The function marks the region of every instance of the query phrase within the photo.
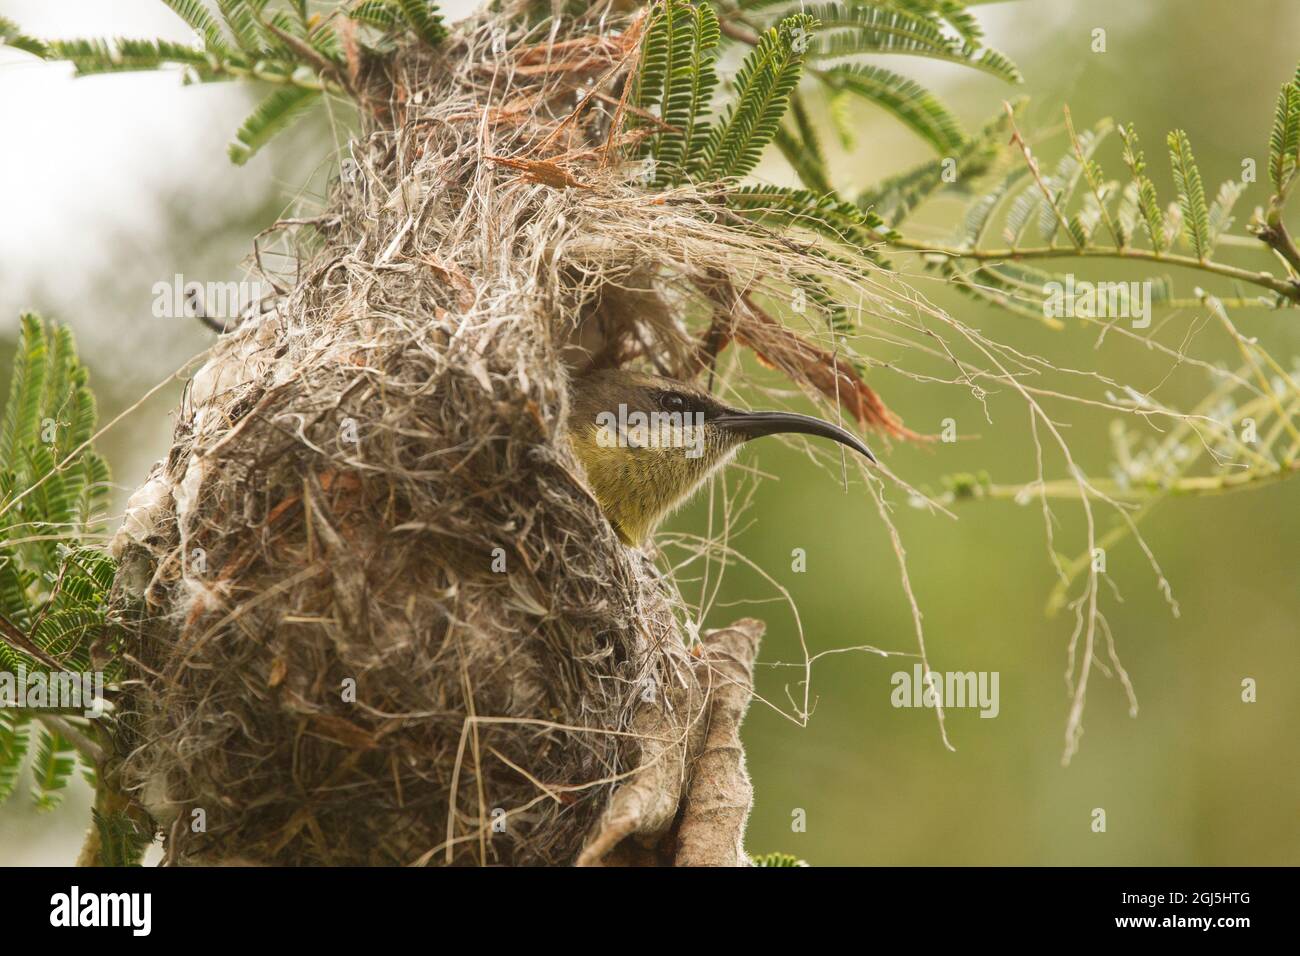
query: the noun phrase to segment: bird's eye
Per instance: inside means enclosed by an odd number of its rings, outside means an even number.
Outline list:
[[[680,394],[671,392],[667,392],[662,395],[661,402],[662,406],[665,411],[674,412],[680,412],[685,410],[686,404],[685,398]]]

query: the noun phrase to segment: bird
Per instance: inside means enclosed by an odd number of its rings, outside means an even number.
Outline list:
[[[856,435],[828,421],[787,411],[748,411],[726,405],[701,388],[663,376],[625,369],[602,369],[575,379],[570,386],[569,442],[586,473],[588,483],[608,521],[625,544],[639,546],[650,536],[661,520],[686,501],[711,474],[732,458],[745,442],[761,437],[788,432],[827,438],[849,447],[875,464],[875,456]]]

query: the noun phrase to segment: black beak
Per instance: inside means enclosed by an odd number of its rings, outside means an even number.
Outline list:
[[[827,438],[849,447],[866,457],[870,462],[876,463],[875,457],[867,447],[856,435],[832,423],[813,417],[795,413],[775,411],[764,411],[752,412],[732,411],[712,418],[710,423],[739,435],[745,440],[781,433],[797,433]]]

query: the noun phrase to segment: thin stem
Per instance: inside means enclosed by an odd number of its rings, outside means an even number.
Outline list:
[[[1004,101],[1003,105],[1012,131],[1012,143],[1018,146],[1035,181],[1061,227],[1074,245],[1076,251],[1082,250],[1083,246],[1069,229],[1069,224],[1051,191],[1042,178],[1038,162],[1032,154],[1029,145],[1020,132],[1016,123],[1014,109],[1010,102]]]
[[[1256,236],[1278,254],[1296,273],[1300,276],[1300,252],[1281,218],[1280,198],[1275,196],[1271,204],[1266,223],[1256,231]]]
[[[1122,246],[1119,233],[1108,210],[1102,184],[1097,181],[1089,157],[1085,155],[1080,141],[1076,133],[1068,105],[1064,109],[1066,127],[1075,155],[1086,178],[1093,196],[1096,200],[1104,222],[1116,246]]]
[[[1246,486],[1261,486],[1283,480],[1300,471],[1300,461],[1268,469],[1257,468],[1219,475],[1183,477],[1167,483],[1136,484],[1125,487],[1110,479],[1094,479],[1089,482],[1096,490],[1119,502],[1145,502],[1151,500],[1154,493],[1172,496],[1203,496],[1224,493]],[[1050,481],[1021,484],[975,484],[953,495],[954,500],[978,499],[1003,500],[1044,497],[1051,499],[1078,499],[1081,493],[1074,479],[1059,479]]]
[[[1196,269],[1264,287],[1300,305],[1300,282],[1278,278],[1269,273],[1254,271],[1208,260],[1204,261],[1185,255],[1159,253],[1149,250],[1133,248],[1094,247],[1082,248],[1048,246],[1042,247],[986,249],[969,249],[905,238],[882,240],[892,247],[923,253],[943,254],[954,258],[981,261],[993,261],[1064,258],[1093,258],[1124,259],[1158,263]]]

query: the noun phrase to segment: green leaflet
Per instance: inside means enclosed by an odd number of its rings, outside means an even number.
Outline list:
[[[1283,86],[1279,93],[1274,121],[1269,140],[1270,157],[1269,162],[1270,177],[1278,194],[1285,195],[1300,166],[1300,68],[1297,68],[1295,80]]]
[[[76,756],[72,745],[59,734],[41,730],[32,766],[33,783],[32,796],[38,811],[49,811],[56,808],[60,803],[68,781],[76,767]]]
[[[23,761],[27,753],[29,744],[27,717],[14,710],[0,709],[0,804],[14,792]],[[0,668],[9,668],[7,663],[0,660]]]
[[[266,51],[254,6],[244,0],[217,0],[217,5],[227,26],[233,35],[239,48],[256,59],[264,55]]]
[[[0,461],[0,616],[65,670],[84,671],[90,668],[90,645],[105,635],[108,598],[116,566],[106,553],[82,540],[100,529],[109,486],[107,465],[88,445],[95,428],[95,405],[89,389],[87,372],[78,360],[71,332],[62,326],[47,325],[34,315],[23,315],[7,400],[0,418],[0,442],[6,453]],[[42,808],[55,805],[74,763],[66,741],[42,736],[33,770],[35,777],[34,797]],[[24,712],[0,710],[0,800],[14,791],[14,777],[27,749]],[[0,639],[0,671],[45,670],[46,665]],[[104,679],[112,681],[117,669],[111,664]]]
[[[828,172],[825,154],[818,134],[797,91],[791,97],[789,114],[793,122],[793,130],[784,125],[778,127],[774,142],[805,187],[819,194],[825,194],[833,191]]]
[[[1231,228],[1233,221],[1232,211],[1237,201],[1245,191],[1245,185],[1238,180],[1225,180],[1221,185],[1214,201],[1210,206],[1208,219],[1211,250],[1221,237]]]
[[[967,139],[958,121],[932,93],[914,81],[884,68],[852,64],[834,66],[820,75],[833,90],[852,93],[872,102],[888,111],[919,135],[938,153],[945,154],[958,149]]]
[[[831,3],[807,5],[806,12],[822,23],[827,35],[810,54],[813,58],[837,58],[867,54],[897,54],[919,56],[959,63],[988,73],[1008,82],[1018,83],[1024,80],[1016,65],[996,50],[980,46],[969,38],[947,34],[936,19],[912,12],[902,6]]]
[[[21,318],[20,340],[15,358],[9,394],[0,423],[0,468],[18,459],[20,450],[30,444],[39,427],[41,403],[47,366],[46,340],[39,319],[32,315],[25,315]]]
[[[816,21],[807,15],[799,14],[784,19],[765,33],[745,60],[734,81],[735,99],[726,108],[717,125],[711,129],[698,163],[699,177],[705,180],[735,179],[746,175],[757,165],[763,149],[773,138],[787,107],[790,96],[801,75],[804,55],[809,47]]]
[[[319,91],[297,87],[284,87],[274,91],[261,102],[236,133],[236,141],[230,144],[228,151],[231,161],[241,166],[276,134],[294,122],[320,95]]]
[[[751,858],[752,864],[757,867],[809,867],[808,863],[790,854],[778,852],[758,855]]]
[[[1137,189],[1137,205],[1153,249],[1158,253],[1163,251],[1165,247],[1163,228],[1163,218],[1154,184],[1145,174],[1145,159],[1135,130],[1131,123],[1119,129],[1124,143],[1124,159],[1129,168]]]
[[[961,261],[944,257],[935,267],[958,290],[975,299],[995,305],[1008,312],[1043,323],[1050,328],[1059,329],[1064,325],[1060,320],[1046,316],[1043,303],[1045,299],[1044,285],[1055,278],[1054,274],[1015,263],[966,264]]]
[[[0,16],[0,41],[9,46],[39,57],[45,57],[47,48],[45,42],[23,34],[17,24],[6,18]]]
[[[983,31],[975,17],[967,10],[965,4],[957,0],[894,0],[894,5],[915,13],[920,13],[935,19],[942,19],[959,35],[969,42],[978,43],[983,37]]]
[[[1109,119],[1102,119],[1090,130],[1085,130],[1078,135],[1079,153],[1071,151],[1062,156],[1053,172],[1045,181],[1052,198],[1050,203],[1036,191],[1036,185],[1026,187],[1027,194],[1034,194],[1038,200],[1032,208],[1037,211],[1039,232],[1044,241],[1050,242],[1055,239],[1061,224],[1058,212],[1063,212],[1070,204],[1087,171],[1093,154],[1113,129],[1113,125]],[[1073,230],[1070,237],[1076,246],[1081,247],[1087,244],[1086,238]]]
[[[806,190],[774,186],[746,186],[728,191],[728,204],[764,225],[807,229],[861,252],[887,238],[896,238],[897,234],[875,213],[838,198],[832,194],[818,195]]]
[[[387,0],[366,0],[352,9],[349,15],[353,20],[384,30],[392,29],[402,22],[402,17],[399,11]]]
[[[214,52],[227,49],[225,37],[219,25],[200,0],[163,0],[163,2],[187,23],[203,41],[206,49]]]
[[[431,46],[437,46],[447,35],[436,5],[428,0],[394,0],[395,4],[400,10],[408,25],[421,40]]]
[[[896,227],[915,208],[942,190],[971,192],[1000,159],[1010,124],[1008,113],[999,112],[976,134],[950,155],[927,161],[888,179],[858,195],[857,205],[862,208],[873,207],[888,224]],[[1017,113],[1023,109],[1024,99],[1019,99],[1010,106]]]
[[[1169,147],[1174,179],[1182,212],[1182,233],[1190,244],[1196,257],[1203,260],[1208,258],[1212,250],[1209,214],[1200,172],[1196,165],[1186,133],[1180,129],[1169,133],[1167,140]]]
[[[1035,181],[1026,183],[1012,203],[1003,227],[1003,235],[1012,246],[1018,245],[1031,223],[1037,220],[1040,236],[1051,243],[1057,236],[1064,213],[1084,175],[1085,166],[1100,143],[1111,132],[1112,126],[1110,120],[1102,120],[1092,129],[1079,134],[1079,154],[1068,152],[1059,159],[1052,173],[1043,178],[1048,195],[1044,195],[1043,189]],[[1070,230],[1070,240],[1077,248],[1085,244],[1076,230]]]
[[[108,867],[121,866],[139,866],[144,853],[152,842],[154,834],[148,827],[138,822],[123,812],[103,814],[92,807],[92,822],[99,832],[100,842],[99,865]]]
[[[1131,181],[1125,185],[1116,209],[1116,225],[1118,233],[1118,239],[1120,247],[1129,247],[1136,232],[1139,210],[1139,187],[1136,182]]]
[[[984,236],[995,211],[1007,194],[1020,185],[1029,172],[1027,168],[1017,168],[1008,173],[986,193],[980,196],[968,208],[957,242],[958,247],[972,250],[978,247]]]
[[[638,105],[656,115],[668,128],[659,130],[646,142],[645,153],[655,160],[653,181],[657,185],[669,185],[683,181],[707,136],[708,126],[706,119],[717,82],[715,59],[720,36],[717,18],[711,7],[670,0],[657,6],[644,41],[642,68],[638,83]]]

